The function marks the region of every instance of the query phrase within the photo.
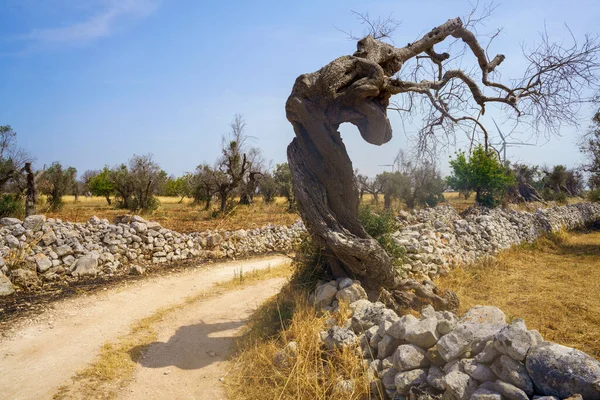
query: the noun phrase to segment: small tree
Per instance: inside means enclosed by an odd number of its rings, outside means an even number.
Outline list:
[[[292,188],[292,177],[290,169],[288,163],[282,163],[276,165],[273,175],[277,186],[277,191],[279,195],[285,197],[288,203],[288,211],[293,211],[295,208],[295,203],[294,194]]]
[[[66,169],[58,162],[53,162],[51,166],[43,172],[40,188],[42,192],[47,195],[51,210],[55,211],[63,207],[64,204],[62,198],[65,195],[72,189],[76,180],[77,171],[73,166]]]
[[[499,205],[504,198],[510,187],[514,185],[514,178],[508,169],[501,163],[496,154],[486,152],[481,145],[474,148],[473,152],[467,160],[464,152],[459,152],[454,160],[449,161],[452,169],[452,174],[448,180],[448,184],[456,190],[463,190],[474,191],[476,194],[476,203],[491,207]]]
[[[177,178],[173,176],[169,177],[166,182],[165,187],[165,195],[173,197],[180,197],[179,203],[182,203],[185,197],[186,197],[191,193],[190,188],[191,174],[184,174],[186,175]]]
[[[227,205],[227,201],[232,193],[239,187],[249,170],[251,165],[246,152],[248,136],[245,133],[245,123],[242,115],[236,114],[230,125],[231,131],[222,137],[222,156],[217,162],[217,166],[213,171],[213,181],[221,200],[220,207],[221,212],[225,212]]]
[[[204,201],[205,203],[205,211],[210,208],[212,197],[217,193],[217,189],[214,178],[214,170],[207,164],[201,164],[196,168],[196,172],[191,176],[191,191],[194,199],[194,203],[198,204]]]
[[[384,182],[376,176],[375,178],[370,178],[366,179],[364,189],[366,192],[372,195],[376,205],[379,203],[379,194],[383,192],[383,186]]]
[[[105,198],[108,205],[111,205],[111,195],[113,195],[115,191],[115,186],[111,178],[111,171],[106,165],[102,171],[95,173],[88,181],[86,186],[92,195],[96,196],[100,196]]]
[[[132,209],[133,207],[133,195],[134,191],[133,184],[127,165],[121,164],[112,168],[109,173],[109,181],[113,188],[118,199],[117,204],[117,208]]]
[[[277,192],[277,183],[275,179],[271,173],[267,172],[261,178],[258,186],[259,192],[263,198],[264,203],[272,203],[275,199]]]
[[[408,179],[408,188],[401,192],[401,198],[405,201],[408,208],[413,208],[418,205],[422,207],[426,206],[433,207],[444,200],[443,192],[446,188],[446,184],[439,171],[434,165],[428,162],[416,163],[408,169],[405,174]]]
[[[376,176],[376,180],[381,181],[382,192],[384,196],[384,206],[386,210],[390,210],[392,205],[392,200],[403,198],[410,189],[410,182],[407,176],[399,172],[384,172]]]
[[[153,159],[153,155],[149,154],[141,156],[135,155],[129,160],[129,173],[133,191],[133,203],[129,205],[131,210],[136,210],[151,211],[158,207],[159,202],[154,196],[161,188],[165,183],[167,179],[167,175]]]

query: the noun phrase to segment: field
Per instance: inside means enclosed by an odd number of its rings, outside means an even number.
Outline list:
[[[222,229],[229,230],[258,228],[269,224],[288,225],[293,223],[300,217],[296,214],[287,212],[287,203],[285,198],[277,198],[273,204],[266,204],[258,197],[253,205],[237,205],[222,218],[215,215],[212,210],[205,211],[203,206],[193,205],[190,199],[185,199],[180,203],[179,198],[169,197],[159,197],[160,207],[151,213],[141,215],[145,218],[159,222],[163,227],[185,233],[210,229]],[[76,222],[84,222],[95,216],[113,221],[116,216],[129,213],[129,211],[109,206],[104,198],[98,197],[86,198],[81,195],[76,203],[73,196],[64,196],[65,207],[57,212],[44,212],[43,207],[38,210],[50,218],[59,218],[65,221]]]
[[[509,318],[523,318],[529,329],[537,329],[546,340],[554,341],[570,347],[574,347],[600,359],[600,342],[597,337],[600,324],[600,266],[600,232],[595,231],[588,233],[559,233],[540,239],[534,244],[521,245],[503,252],[495,259],[488,259],[471,266],[456,269],[446,277],[437,280],[438,286],[456,291],[461,301],[460,314],[476,305],[493,305],[502,309]]]

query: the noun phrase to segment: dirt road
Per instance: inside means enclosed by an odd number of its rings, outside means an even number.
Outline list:
[[[68,384],[77,371],[92,361],[104,343],[112,341],[127,333],[129,327],[137,321],[153,314],[162,308],[185,303],[185,299],[209,291],[215,283],[231,279],[236,270],[250,271],[274,267],[290,261],[282,255],[262,259],[216,264],[167,276],[153,278],[117,288],[60,302],[34,323],[22,323],[12,329],[8,337],[0,341],[0,392],[3,399],[51,399],[60,385]],[[147,348],[146,357],[141,360],[132,385],[123,392],[123,398],[218,399],[220,388],[218,384],[222,373],[222,363],[235,333],[244,323],[252,308],[278,291],[283,281],[279,278],[261,282],[241,290],[229,292],[206,301],[193,303],[164,318],[157,326],[159,341]],[[184,390],[175,394],[172,382],[178,382]]]

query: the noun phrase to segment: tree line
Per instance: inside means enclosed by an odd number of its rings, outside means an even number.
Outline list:
[[[74,195],[76,200],[81,196],[103,196],[109,205],[133,211],[152,211],[160,205],[157,196],[178,196],[181,202],[187,197],[193,199],[195,204],[202,204],[205,210],[209,210],[214,199],[218,199],[219,212],[224,213],[236,203],[251,204],[259,194],[266,203],[274,202],[276,196],[286,197],[289,211],[294,209],[294,199],[291,184],[291,174],[287,163],[278,164],[273,168],[266,163],[259,148],[251,145],[252,138],[247,135],[245,122],[242,115],[236,114],[230,125],[230,131],[222,136],[220,155],[213,164],[203,163],[197,166],[195,170],[178,177],[166,173],[154,159],[152,155],[133,155],[127,162],[112,167],[106,166],[100,170],[87,170],[79,178],[77,168],[64,166],[59,162],[54,162],[49,166],[36,171],[31,170],[32,157],[17,146],[15,133],[10,126],[0,126],[0,190],[2,194],[0,201],[0,216],[6,216],[35,213],[35,205],[41,203],[37,193],[45,195],[48,209],[57,210],[63,206],[63,196]],[[34,206],[24,210],[26,203]]]

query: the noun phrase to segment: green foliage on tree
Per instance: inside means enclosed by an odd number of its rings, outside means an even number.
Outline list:
[[[187,174],[181,177],[177,177],[172,176],[167,179],[165,187],[165,195],[172,197],[180,197],[179,203],[182,203],[185,197],[187,197],[190,193],[190,182],[191,174]]]
[[[400,199],[406,197],[410,190],[410,181],[407,175],[401,173],[397,171],[395,172],[385,172],[376,176],[376,181],[378,181],[384,196],[384,206],[386,210],[392,209],[391,208],[393,198]]]
[[[104,197],[109,205],[111,205],[111,196],[115,191],[115,187],[112,182],[110,178],[111,172],[109,168],[105,166],[102,171],[99,172],[90,178],[87,183],[87,186],[90,192],[95,196],[99,196]]]
[[[273,173],[273,177],[275,180],[277,187],[277,191],[279,195],[285,197],[288,202],[288,210],[292,212],[295,208],[295,202],[292,185],[292,176],[291,171],[287,163],[280,163],[282,164],[277,164]]]
[[[464,152],[458,152],[455,158],[450,160],[450,165],[452,170],[452,174],[448,179],[449,185],[456,190],[461,191],[471,191],[476,193],[476,203],[490,207],[494,207],[501,204],[510,187],[515,186],[515,180],[508,168],[501,163],[496,154],[486,152],[482,145],[475,147],[471,155],[467,158]]]
[[[277,195],[278,189],[277,182],[271,173],[264,173],[258,185],[259,191],[265,203],[272,203],[275,199],[276,193]]]
[[[40,191],[48,196],[48,202],[51,210],[55,211],[63,207],[64,204],[62,198],[63,196],[73,192],[74,187],[76,184],[76,179],[77,171],[73,166],[66,169],[58,162],[53,162],[51,166],[44,171],[42,177],[42,181],[40,185]]]

